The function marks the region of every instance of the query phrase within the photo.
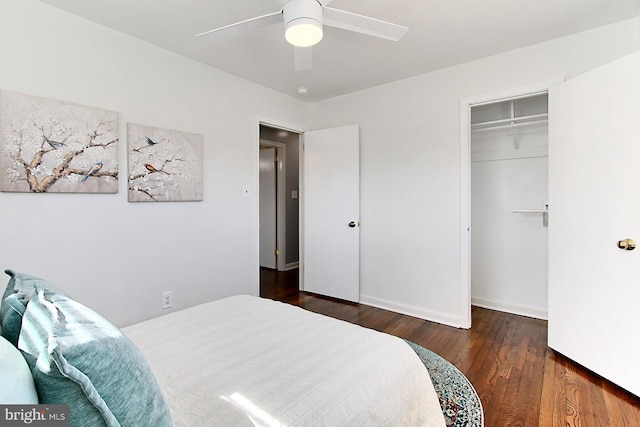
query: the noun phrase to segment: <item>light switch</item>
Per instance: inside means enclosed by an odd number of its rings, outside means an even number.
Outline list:
[[[293,199],[297,199],[298,197],[298,192],[295,190],[294,189],[291,193],[291,198]]]

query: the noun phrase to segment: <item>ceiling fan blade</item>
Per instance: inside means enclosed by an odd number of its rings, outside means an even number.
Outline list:
[[[195,35],[195,37],[201,37],[207,35],[217,34],[221,36],[235,36],[251,32],[264,27],[283,22],[282,11],[276,12],[257,17],[252,18],[214,29]]]
[[[295,69],[296,71],[300,71],[309,70],[312,68],[312,47],[294,47]]]
[[[385,39],[395,41],[400,40],[407,32],[409,28],[373,18],[333,8],[325,7],[323,10],[323,15],[324,25],[356,32]]]

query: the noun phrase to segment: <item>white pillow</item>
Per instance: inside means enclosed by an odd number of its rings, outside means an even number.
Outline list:
[[[0,384],[11,385],[10,387],[0,387],[0,404],[22,404],[27,405],[39,403],[37,394],[31,372],[24,358],[19,350],[3,337],[0,336]]]

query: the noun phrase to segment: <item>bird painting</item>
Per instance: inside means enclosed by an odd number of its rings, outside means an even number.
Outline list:
[[[63,147],[67,145],[62,142],[54,141],[46,137],[45,136],[44,141],[47,143],[54,149],[58,149]]]
[[[128,151],[128,194],[130,202],[165,202],[202,200],[202,135],[192,134],[180,131],[128,123],[127,127]]]
[[[147,170],[152,173],[157,172],[161,172],[166,174],[169,175],[168,173],[163,170],[159,170],[152,165],[153,164],[145,163],[144,165]]]
[[[81,182],[85,182],[90,176],[95,174],[96,173],[103,167],[103,163],[102,162],[98,162],[91,166],[91,167],[88,172],[83,178]]]

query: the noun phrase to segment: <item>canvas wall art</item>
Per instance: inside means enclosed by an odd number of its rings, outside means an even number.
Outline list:
[[[202,201],[202,135],[129,123],[127,128],[128,138],[128,153],[129,165],[128,198],[129,202],[154,201]]]
[[[118,113],[101,109],[7,91],[0,91],[0,142],[1,190],[5,192],[62,193],[118,193]]]

